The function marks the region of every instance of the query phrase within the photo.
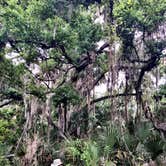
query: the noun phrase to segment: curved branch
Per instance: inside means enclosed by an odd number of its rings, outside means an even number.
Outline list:
[[[93,104],[107,99],[112,98],[120,97],[131,96],[136,96],[136,93],[121,93],[123,94],[109,95],[105,96],[95,99],[90,102],[90,104]]]
[[[104,49],[110,46],[110,44],[106,42],[106,43],[103,44],[96,52],[96,54],[100,54],[103,53]]]

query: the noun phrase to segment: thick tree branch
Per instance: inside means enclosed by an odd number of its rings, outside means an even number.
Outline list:
[[[104,72],[97,77],[96,80],[94,80],[92,87],[91,86],[90,91],[96,86],[101,79],[104,79],[102,78],[106,75],[104,74],[108,71],[106,71]]]
[[[109,95],[105,96],[95,99],[90,102],[90,104],[93,104],[107,99],[112,98],[120,97],[129,96],[134,96],[137,94],[135,93],[121,93],[123,94]]]
[[[137,81],[135,86],[136,92],[137,93],[138,93],[141,86],[142,80],[145,74],[145,72],[150,71],[155,67],[156,67],[157,63],[159,59],[159,57],[155,56],[151,58],[146,65],[144,65],[141,69],[138,80]]]
[[[104,77],[107,71],[104,72],[99,76],[95,79],[97,80],[94,80],[93,87],[92,87],[93,89],[95,85],[96,86],[100,80]]]
[[[12,99],[7,101],[6,101],[0,104],[0,108],[1,108],[12,103],[13,102],[15,101]]]
[[[43,49],[58,48],[61,50],[62,54],[66,59],[69,63],[75,66],[75,62],[74,61],[66,52],[65,47],[61,44],[60,44],[54,40],[52,40],[49,44],[47,43],[42,42],[38,41],[28,40],[18,40],[8,39],[8,41],[13,48],[16,49],[16,44],[19,43],[34,44],[39,47]],[[18,52],[18,47],[17,50]]]
[[[100,54],[103,53],[104,49],[110,46],[110,44],[106,42],[106,43],[103,44],[96,52],[96,54]]]

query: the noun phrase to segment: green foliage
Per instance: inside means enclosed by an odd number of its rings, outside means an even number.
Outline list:
[[[2,83],[4,83],[4,84],[14,88],[21,88],[22,86],[21,74],[22,76],[24,72],[24,68],[22,64],[21,66],[21,64],[17,66],[13,65],[11,61],[6,59],[4,56],[0,55],[0,68],[1,72],[0,75]],[[6,89],[1,89],[4,90]]]
[[[107,71],[108,69],[108,59],[107,54],[103,53],[102,54],[102,55],[97,58],[96,63],[101,69],[103,71]],[[97,72],[96,74],[98,74]]]
[[[161,137],[157,131],[152,131],[152,124],[151,124],[148,122],[141,122],[141,123],[137,125],[135,129],[134,134],[131,134],[127,132],[124,135],[124,142],[122,143],[125,143],[125,149],[131,151],[135,156],[135,157],[139,158],[139,157],[143,159],[144,160],[151,159],[149,158],[155,159],[161,154],[165,152],[165,142]]]
[[[83,7],[75,10],[72,14],[72,21],[67,21],[63,16],[65,15],[59,15],[58,5],[62,7],[60,8],[65,8],[67,1],[62,1],[61,5],[58,1],[48,0],[50,1],[42,0],[29,0],[26,7],[21,3],[17,3],[16,1],[8,0],[7,3],[9,5],[1,7],[0,19],[2,19],[3,29],[5,30],[1,30],[0,36],[4,41],[4,35],[7,34],[9,35],[5,37],[9,37],[12,39],[16,40],[17,47],[22,48],[20,53],[27,62],[31,62],[39,56],[39,55],[35,47],[41,45],[38,43],[45,43],[48,45],[52,44],[53,41],[64,46],[66,49],[68,54],[73,58],[78,57],[81,53],[85,53],[90,50],[94,49],[96,42],[100,40],[102,35],[101,27],[93,22],[91,15],[87,13]],[[63,14],[64,9],[61,9]]]
[[[162,40],[160,41],[154,41],[150,40],[145,44],[147,44],[147,48],[146,53],[149,54],[153,55],[154,56],[155,55],[159,57],[162,57],[162,52],[165,47],[166,42]]]
[[[123,0],[119,1],[116,1],[114,10],[114,14],[117,19],[119,25],[123,25],[124,27],[122,28],[133,28],[137,27],[138,28],[142,31],[145,30],[149,32],[153,31],[159,23],[163,21],[164,19],[163,15],[165,11],[166,3],[166,1],[164,0],[158,0],[160,1],[152,0],[138,0],[140,1],[134,0]]]
[[[54,70],[58,65],[56,61],[55,63],[55,61],[51,59],[46,62],[41,63],[40,65],[43,71],[47,72],[48,71]]]
[[[151,0],[139,0],[141,1],[133,0],[124,0],[120,1],[115,1],[114,14],[117,25],[116,29],[117,35],[121,38],[122,42],[123,54],[124,55],[128,57],[134,56],[133,48],[134,44],[133,44],[135,32],[138,31],[143,33],[144,34],[150,34],[155,31],[158,27],[158,25],[162,24],[164,22],[165,18],[164,14],[165,12],[166,5],[166,1],[160,0],[161,1]],[[161,57],[162,53],[161,52],[165,46],[161,46],[164,45],[165,41],[151,41],[151,40],[146,43],[146,54],[149,55],[154,56]]]
[[[80,140],[76,139],[78,140],[72,141],[72,140],[67,142],[66,148],[68,160],[72,159],[72,164],[75,164],[89,166],[97,166],[99,161],[99,151],[97,143],[93,141],[84,141]]]
[[[108,124],[107,123],[109,119],[109,114],[110,114],[109,110],[110,106],[110,103],[105,101],[106,102],[101,102],[96,104],[96,112],[95,117],[97,121],[96,123],[103,126],[107,126]]]
[[[102,33],[101,28],[99,24],[95,24],[92,19],[90,15],[82,8],[80,8],[79,11],[75,11],[73,15],[73,17],[71,21],[71,27],[74,29],[78,36],[77,49],[79,54],[85,53],[90,50],[93,50],[95,47],[96,42],[100,40],[102,36]]]
[[[122,144],[121,147],[123,148],[121,149],[125,149],[123,150],[134,152],[139,142],[136,138],[137,137],[135,137],[127,132],[125,133],[124,133],[122,141],[121,139],[122,143],[121,141]]]
[[[79,93],[71,86],[73,85],[64,85],[60,87],[54,91],[55,95],[54,94],[53,101],[55,105],[57,105],[61,103],[65,103],[69,104],[69,103],[74,105],[79,103],[81,98],[80,97]]]
[[[145,142],[144,144],[146,149],[147,149],[147,151],[151,153],[151,155],[152,159],[156,159],[158,155],[159,155],[166,151],[166,146],[165,141],[163,141],[159,135],[155,133],[156,134],[151,134]]]
[[[0,111],[0,165],[4,165],[3,164],[6,166],[10,165],[9,159],[5,157],[5,156],[9,154],[12,154],[14,149],[13,147],[16,143],[19,136],[21,127],[19,127],[19,120],[18,116],[20,116],[20,112],[19,108],[14,108],[10,107],[8,108],[1,108]]]
[[[107,159],[109,158],[111,154],[119,143],[120,134],[118,130],[115,126],[111,125],[109,126],[107,126],[105,127],[103,132],[101,133],[99,133],[98,140],[100,148],[101,146],[100,151],[101,149],[100,153],[104,155],[104,157],[105,155]]]
[[[10,88],[6,90],[3,92],[3,94],[5,97],[5,98],[9,99],[13,99],[17,101],[18,99],[18,101],[21,100],[22,100],[22,93],[17,90],[13,88]]]
[[[67,164],[76,165],[83,165],[90,166],[97,165],[102,162],[101,161],[103,157],[103,159],[105,164],[111,163],[113,165],[128,165],[139,164],[144,163],[141,161],[147,160],[152,157],[152,158],[157,157],[157,156],[165,151],[164,149],[165,147],[164,143],[157,133],[153,134],[150,130],[146,135],[147,128],[139,127],[141,128],[138,132],[137,130],[135,135],[131,135],[127,130],[123,133],[120,133],[120,129],[113,125],[112,125],[101,129],[100,131],[89,140],[83,140],[79,139],[73,140],[68,141],[65,145],[66,151],[65,157]],[[150,144],[154,144],[151,147]]]
[[[96,142],[88,141],[90,142],[85,142],[85,144],[83,148],[83,152],[81,156],[81,158],[84,162],[85,160],[85,164],[86,166],[90,166],[94,165],[92,166],[97,166],[99,161],[99,150],[98,146]]]
[[[15,139],[16,130],[15,132],[16,124],[16,120],[14,116],[15,116],[15,109],[9,108],[7,109],[1,109],[0,112],[1,117],[0,120],[0,143],[3,143],[8,142],[9,144],[13,142],[16,138]]]
[[[163,96],[166,96],[166,85],[161,85],[159,90],[159,94]]]
[[[6,156],[1,156],[1,152],[0,154],[0,166],[5,166],[3,165],[8,166],[10,166],[10,164],[9,160],[4,157]],[[0,148],[3,148],[1,146],[0,144]]]
[[[43,104],[46,100],[46,94],[50,93],[54,93],[53,100],[54,109],[62,104],[66,108],[71,105],[77,108],[84,103],[83,99],[74,87],[77,83],[71,83],[70,75],[73,75],[74,68],[77,70],[78,61],[88,52],[96,50],[96,43],[102,39],[108,39],[115,43],[116,39],[115,34],[111,36],[105,36],[105,34],[116,33],[120,38],[118,42],[122,45],[122,51],[128,55],[132,55],[132,49],[135,32],[139,31],[147,33],[152,33],[165,19],[164,15],[166,6],[166,0],[120,0],[114,1],[114,8],[113,12],[114,20],[114,24],[111,28],[108,22],[104,28],[94,22],[95,12],[103,12],[107,18],[108,14],[107,11],[110,1],[106,0],[102,1],[102,6],[95,5],[88,9],[84,7],[96,2],[101,3],[99,0],[81,0],[77,1],[57,0],[0,0],[0,60],[1,98],[8,99],[22,100],[24,93],[35,96],[42,100]],[[131,165],[135,164],[137,157],[142,157],[144,161],[148,158],[157,159],[157,156],[165,152],[165,143],[156,132],[150,130],[152,125],[150,123],[133,126],[133,131],[124,127],[123,129],[115,125],[110,125],[110,107],[112,103],[109,100],[95,105],[96,109],[95,115],[91,116],[88,109],[85,107],[79,112],[74,112],[70,118],[70,129],[75,132],[81,137],[87,134],[91,139],[72,139],[68,141],[63,145],[60,144],[61,139],[57,136],[58,128],[51,131],[46,130],[52,128],[47,124],[44,115],[41,121],[40,113],[36,118],[31,117],[36,131],[44,145],[40,147],[37,155],[39,160],[39,165],[44,165],[45,156],[50,157],[55,148],[50,146],[45,146],[45,140],[48,139],[47,144],[56,142],[60,149],[65,145],[66,164],[88,166],[96,166],[100,164],[100,159],[104,158],[106,165]],[[0,165],[9,165],[9,161],[4,158],[5,154],[12,152],[20,134],[24,122],[23,115],[15,109],[10,108],[0,109]],[[56,73],[59,75],[71,67],[73,67],[71,72],[66,73],[63,77],[70,82],[62,85],[55,89],[44,86],[42,80],[39,85],[35,85],[36,79],[44,79],[44,77],[52,74],[56,77]],[[104,52],[99,56],[93,65],[94,77],[109,70],[110,66],[108,52]],[[145,53],[149,56],[153,54],[153,58],[161,58],[163,49],[165,48],[165,41],[147,41]],[[164,117],[161,110],[164,110],[165,96],[165,84],[157,91],[155,95],[160,106],[157,113]],[[18,65],[14,65],[11,60],[5,58],[5,54],[17,52],[25,62]],[[31,63],[39,65],[41,69],[40,74],[35,76],[28,70]],[[26,152],[26,145],[22,145],[16,154],[22,157]],[[53,81],[54,88],[57,82],[63,81],[61,79]],[[84,71],[81,71],[78,76],[82,75],[86,77]],[[28,76],[28,81],[23,82],[24,76]],[[92,122],[92,131],[88,132],[89,127]],[[27,135],[33,134],[32,129]],[[10,48],[4,46],[10,43]],[[114,59],[120,59],[118,54]],[[142,153],[149,153],[148,157],[144,154]],[[139,62],[134,67],[140,66]],[[121,106],[117,104],[119,111]],[[103,29],[108,32],[104,34]],[[154,66],[158,65],[157,60]],[[119,100],[115,100],[115,105]],[[78,128],[80,131],[80,136],[78,133]],[[145,71],[152,70],[150,68]],[[135,74],[133,77],[135,82]]]
[[[66,142],[65,146],[66,150],[66,154],[67,162],[69,162],[69,161],[73,164],[81,164],[81,154],[83,153],[82,149],[84,145],[82,141],[78,139],[76,140],[71,140]]]
[[[31,83],[27,85],[26,90],[27,88],[27,93],[28,93],[35,96],[44,101],[46,98],[45,91],[45,87],[41,85],[36,85],[32,83]]]
[[[138,124],[135,130],[135,134],[137,138],[138,140],[139,138],[139,142],[144,143],[145,140],[146,142],[146,138],[147,140],[150,134],[151,136],[151,132],[152,124],[151,124],[148,122],[140,122],[142,123]]]

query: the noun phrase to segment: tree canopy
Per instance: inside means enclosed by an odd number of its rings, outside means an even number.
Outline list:
[[[83,165],[87,166],[108,165],[140,165],[153,160],[161,166],[161,158],[166,155],[166,123],[165,119],[166,89],[165,57],[166,53],[166,0],[77,0],[0,0],[0,107],[0,165],[6,165],[44,166],[51,165],[56,158],[60,158],[65,165]]]

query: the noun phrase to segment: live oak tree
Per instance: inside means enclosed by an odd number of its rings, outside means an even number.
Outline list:
[[[134,97],[137,107],[136,123],[142,118],[143,114],[144,102],[146,87],[144,85],[146,73],[151,71],[158,66],[161,59],[164,56],[163,51],[166,47],[165,34],[165,16],[166,2],[162,0],[142,0],[138,1],[132,0],[111,1],[106,0],[100,1],[86,1],[32,0],[25,1],[13,0],[1,1],[0,3],[0,67],[1,71],[0,76],[1,80],[0,87],[1,102],[0,107],[11,105],[13,107],[19,106],[24,111],[24,115],[20,114],[20,118],[25,119],[17,140],[15,140],[16,145],[11,151],[20,157],[20,163],[23,165],[40,165],[48,163],[49,166],[53,160],[50,152],[47,153],[47,147],[51,151],[50,145],[57,141],[67,140],[71,137],[79,137],[84,138],[89,136],[92,129],[90,119],[93,112],[94,116],[97,108],[103,108],[98,103],[105,100],[109,103],[107,122],[114,121],[118,115],[119,110],[122,109],[122,115],[125,114],[126,125],[131,119],[128,104]],[[97,98],[95,96],[95,87],[102,83],[107,84],[107,95]],[[124,85],[118,86],[118,73],[125,72],[125,81]],[[103,23],[96,23],[98,18],[103,17]],[[103,41],[103,45],[97,46],[99,41]]]
[[[2,21],[1,34],[1,45],[3,65],[6,67],[18,68],[18,74],[12,70],[13,74],[11,77],[9,74],[9,79],[20,81],[20,85],[16,83],[14,84],[13,91],[9,91],[12,86],[8,80],[10,86],[6,86],[7,82],[4,83],[6,87],[2,87],[2,93],[7,100],[1,106],[17,101],[24,105],[25,117],[26,121],[23,130],[22,134],[19,139],[15,150],[17,152],[24,140],[26,146],[29,142],[33,143],[35,134],[38,139],[38,134],[36,135],[36,128],[41,122],[41,126],[47,120],[49,128],[52,126],[57,130],[62,137],[66,138],[65,134],[61,128],[53,122],[51,115],[51,103],[50,101],[54,95],[54,91],[59,87],[65,83],[66,79],[70,79],[68,74],[73,75],[70,71],[75,69],[74,73],[79,74],[89,64],[89,55],[86,55],[88,51],[94,49],[96,42],[100,40],[101,36],[101,30],[100,26],[94,23],[89,12],[88,15],[83,7],[78,7],[73,11],[67,6],[65,6],[67,2],[61,3],[63,4],[53,1],[29,1],[27,2],[11,1],[2,2],[1,9],[1,17]],[[29,154],[27,153],[23,162],[27,164],[32,162],[35,154]],[[6,59],[5,54],[17,55],[11,60],[10,61]],[[22,61],[18,65],[14,65],[10,62],[14,59]],[[39,72],[36,74],[33,73],[33,66],[38,68]],[[65,15],[69,13],[67,12],[72,12],[71,18]],[[64,97],[63,103],[69,102]],[[5,72],[11,72],[7,69],[3,68]],[[85,54],[83,58],[81,60],[81,54]],[[10,64],[5,66],[6,60]],[[72,79],[66,82],[72,83]],[[67,8],[64,11],[61,7]],[[63,120],[67,118],[65,114]],[[43,132],[47,132],[43,128]],[[68,96],[72,99],[72,96]],[[63,108],[66,110],[66,106]],[[4,72],[5,77],[7,76]]]

